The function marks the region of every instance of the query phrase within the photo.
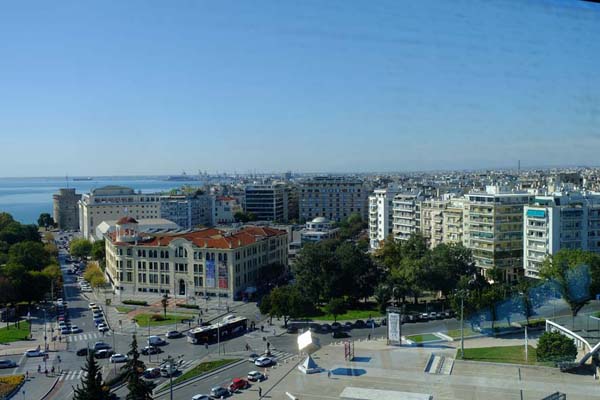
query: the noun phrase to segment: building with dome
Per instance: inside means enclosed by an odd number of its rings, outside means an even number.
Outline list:
[[[339,234],[339,228],[335,227],[334,223],[324,217],[315,217],[312,221],[305,223],[305,228],[301,230],[300,234],[301,244],[318,242],[323,240],[337,238]]]

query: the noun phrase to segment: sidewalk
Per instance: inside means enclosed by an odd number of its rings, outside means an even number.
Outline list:
[[[43,398],[53,387],[58,380],[59,375],[54,376],[50,375],[39,374],[30,374],[29,377],[21,388],[19,394],[17,394],[13,397],[15,400],[24,398],[25,399],[39,400]]]
[[[12,356],[23,355],[24,352],[30,349],[34,349],[39,346],[40,349],[44,349],[44,331],[43,324],[39,323],[37,319],[33,318],[31,320],[32,326],[31,333],[34,339],[30,340],[24,340],[0,344],[0,356]],[[52,340],[53,334],[51,327],[52,323],[48,323],[46,333],[49,352],[66,350],[66,341],[58,342],[58,340],[53,342]]]

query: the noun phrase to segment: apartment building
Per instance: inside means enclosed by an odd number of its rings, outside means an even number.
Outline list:
[[[169,294],[175,297],[204,296],[240,299],[247,291],[254,291],[260,279],[261,269],[270,264],[277,263],[287,265],[288,245],[287,233],[273,228],[248,226],[236,231],[228,232],[213,228],[173,234],[140,232],[136,219],[129,217],[123,217],[117,222],[115,231],[106,235],[106,274],[109,282],[120,295],[145,294]]]
[[[253,184],[245,187],[245,211],[253,213],[259,221],[267,221],[288,222],[288,209],[287,192],[284,185],[276,184]]]
[[[463,218],[466,199],[462,198],[453,198],[449,200],[443,213],[443,238],[442,242],[447,244],[452,243],[462,243],[463,239]]]
[[[160,217],[174,222],[181,227],[185,229],[191,229],[203,226],[210,226],[214,225],[213,212],[215,197],[198,190],[196,193],[190,194],[172,195],[160,196],[159,200],[160,204]]]
[[[543,261],[548,256],[554,254],[561,249],[578,249],[600,253],[600,193],[590,192],[573,192],[569,193],[557,193],[545,196],[536,196],[531,204],[524,207],[523,265],[526,277],[539,278],[539,271]]]
[[[448,201],[439,199],[427,199],[421,202],[420,219],[420,228],[422,233],[430,248],[433,248],[444,242],[444,217],[446,209],[448,205]]]
[[[501,270],[506,281],[514,281],[523,272],[523,208],[533,199],[532,195],[526,192],[513,191],[497,186],[487,186],[485,192],[472,192],[466,195],[467,200],[464,211],[464,221],[463,244],[472,251],[475,263],[485,275],[488,270],[495,267]]]
[[[222,224],[229,224],[235,222],[235,214],[242,211],[242,207],[240,205],[238,201],[235,197],[227,196],[217,196],[214,201],[213,220],[215,225]]]
[[[79,230],[79,218],[78,203],[81,198],[81,194],[77,194],[74,188],[61,188],[58,193],[53,195],[53,218],[59,229],[64,230]]]
[[[317,217],[324,217],[335,222],[339,222],[345,219],[354,213],[359,213],[365,222],[367,219],[368,200],[369,190],[365,185],[362,180],[350,177],[330,176],[324,176],[308,179],[300,183],[299,194],[300,221],[306,221],[311,220]]]
[[[395,240],[407,240],[415,233],[421,231],[421,203],[424,199],[420,193],[401,193],[394,196],[393,203],[393,214],[392,231]]]
[[[378,249],[383,241],[392,233],[393,222],[393,200],[395,195],[399,193],[399,188],[395,186],[390,186],[386,188],[374,190],[373,194],[369,196],[368,200],[369,204],[368,208],[369,240],[371,249],[374,250]]]
[[[332,222],[323,217],[318,217],[305,224],[305,228],[300,231],[300,241],[302,245],[306,243],[313,242],[311,243],[317,242],[328,239],[332,239],[339,236],[339,228],[334,227]]]
[[[92,241],[97,239],[94,235],[97,225],[104,221],[117,220],[124,216],[130,216],[137,219],[160,218],[160,194],[144,194],[137,192],[130,188],[119,186],[106,186],[101,188],[93,189],[89,194],[83,194],[78,203],[79,213],[79,225],[84,238]]]

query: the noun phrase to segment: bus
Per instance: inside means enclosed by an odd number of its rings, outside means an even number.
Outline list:
[[[219,334],[220,334],[220,340],[222,341],[246,332],[248,322],[247,318],[227,316],[224,320],[208,326],[200,326],[190,330],[187,334],[187,342],[194,344],[200,344],[217,343]]]

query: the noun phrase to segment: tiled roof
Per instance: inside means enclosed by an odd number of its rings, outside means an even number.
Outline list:
[[[230,233],[214,228],[204,229],[185,233],[175,234],[152,234],[140,233],[141,238],[137,243],[138,246],[166,246],[172,241],[176,239],[184,239],[201,248],[233,249],[243,247],[255,243],[262,237],[270,237],[286,235],[285,231],[267,227],[258,227],[251,226],[245,227],[238,231]],[[116,232],[107,235],[113,244],[121,246],[132,245],[132,243],[116,242]]]

